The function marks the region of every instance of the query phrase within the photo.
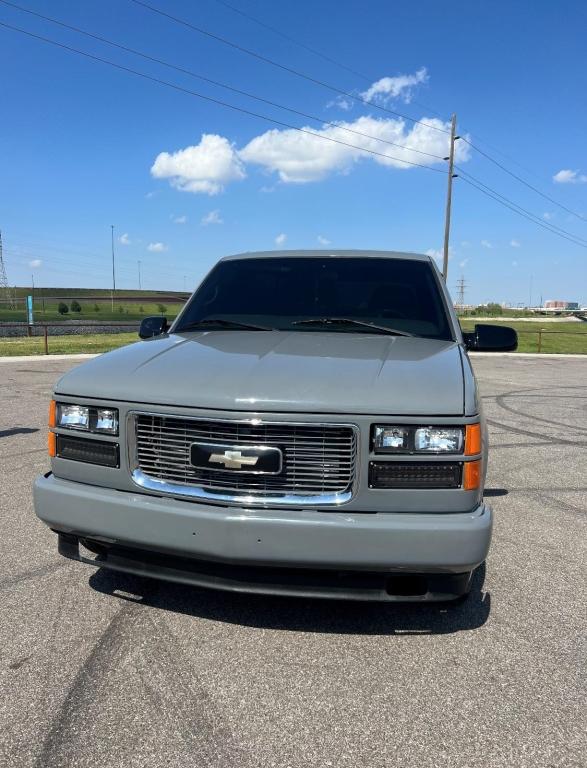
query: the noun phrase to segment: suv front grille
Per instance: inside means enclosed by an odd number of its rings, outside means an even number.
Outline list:
[[[145,487],[170,493],[221,501],[275,503],[339,504],[351,499],[355,475],[357,446],[356,429],[350,425],[206,420],[141,413],[131,415],[135,425],[128,431],[135,443],[130,447],[134,481]],[[190,463],[190,445],[195,442],[224,444],[237,447],[248,446],[267,446],[280,448],[283,454],[283,469],[279,475],[258,475],[226,470],[197,468]]]

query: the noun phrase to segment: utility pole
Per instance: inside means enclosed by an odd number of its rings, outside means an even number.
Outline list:
[[[456,129],[456,114],[452,114],[450,139],[449,156],[444,158],[449,163],[448,168],[448,179],[446,205],[444,242],[443,253],[443,276],[446,283],[448,268],[449,244],[451,216],[452,190],[452,179],[457,176],[453,173],[454,167],[454,152],[455,142],[459,137],[455,135]]]
[[[34,295],[35,287],[34,278],[34,274],[31,274],[32,288],[32,298],[33,308],[34,306]]]
[[[111,240],[112,262],[112,274],[113,286],[112,290],[111,297],[112,312],[114,312],[114,296],[116,288],[115,277],[115,264],[114,241],[114,225],[111,225]]]
[[[138,260],[138,278],[139,290],[141,290],[141,260]]]

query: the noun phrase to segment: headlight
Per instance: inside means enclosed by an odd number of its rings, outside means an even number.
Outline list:
[[[464,444],[464,429],[460,427],[434,427],[374,425],[373,432],[373,448],[376,453],[462,453]]]
[[[118,409],[104,408],[71,404],[57,403],[56,412],[56,422],[55,426],[70,429],[114,435],[118,435]]]
[[[409,436],[409,428],[405,427],[385,426],[380,426],[376,425],[374,429],[374,444],[376,450],[403,451],[409,450],[408,438]]]
[[[415,438],[414,443],[416,451],[461,453],[463,446],[463,432],[462,428],[436,428],[429,427],[415,429]]]
[[[65,427],[74,429],[89,430],[89,408],[84,406],[62,404],[58,404],[57,411],[57,426]]]

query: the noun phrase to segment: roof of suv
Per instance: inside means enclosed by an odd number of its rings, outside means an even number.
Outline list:
[[[322,249],[318,250],[291,250],[252,252],[248,252],[227,256],[220,261],[265,258],[294,258],[339,257],[403,259],[415,261],[431,261],[431,257],[424,254],[406,252],[386,251],[341,249]]]

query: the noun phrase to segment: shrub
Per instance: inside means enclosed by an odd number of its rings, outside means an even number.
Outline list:
[[[68,313],[69,309],[67,304],[63,302],[59,302],[58,307],[58,312],[60,315],[64,315]]]
[[[98,304],[94,304],[93,311],[95,312],[99,312],[100,310],[100,308]]]
[[[139,313],[143,314],[144,313],[144,309],[142,305],[140,306],[139,307]]]
[[[160,303],[157,305],[159,313],[163,315],[164,314],[167,312],[167,307],[163,304]]]
[[[82,309],[82,308],[78,301],[74,299],[71,303],[70,307],[71,311],[77,313],[81,313]]]
[[[125,313],[124,312],[124,308],[121,306],[118,307],[118,312],[121,314]]]

